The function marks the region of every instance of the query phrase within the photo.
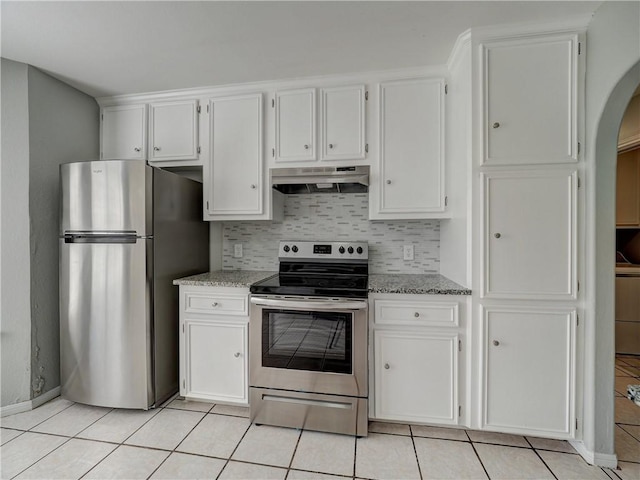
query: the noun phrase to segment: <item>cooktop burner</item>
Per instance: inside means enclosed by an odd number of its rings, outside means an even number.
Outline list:
[[[278,274],[251,285],[250,290],[251,294],[273,295],[316,296],[350,298],[366,298],[368,294],[368,247],[366,243],[344,242],[296,242],[286,241],[280,243],[280,265]]]

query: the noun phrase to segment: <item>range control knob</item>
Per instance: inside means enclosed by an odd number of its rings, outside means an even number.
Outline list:
[[[290,247],[287,245],[286,244],[283,248],[283,249],[285,252],[289,252],[290,251]]]
[[[291,248],[294,253],[297,253],[298,251],[298,247],[294,245],[293,244],[292,248]]]
[[[349,246],[348,248],[348,252],[349,254],[353,254],[354,250],[352,246]]]
[[[359,246],[360,247],[357,247],[356,251],[358,254],[362,254],[363,252],[363,248]]]
[[[339,253],[343,254],[345,253],[345,249],[344,246],[340,246],[338,250],[339,250]]]

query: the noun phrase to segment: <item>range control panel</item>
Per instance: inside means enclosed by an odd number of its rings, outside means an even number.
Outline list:
[[[279,258],[292,259],[290,258],[315,260],[326,259],[355,259],[368,260],[368,244],[365,242],[321,242],[299,241],[281,241],[279,247]]]

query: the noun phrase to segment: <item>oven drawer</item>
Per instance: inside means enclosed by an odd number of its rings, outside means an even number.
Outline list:
[[[248,294],[242,294],[220,293],[212,291],[206,291],[198,292],[186,291],[184,299],[184,310],[186,313],[199,314],[220,314],[229,315],[248,316]]]
[[[442,327],[457,327],[459,324],[458,302],[430,302],[411,300],[374,300],[374,324],[387,325],[421,326]]]

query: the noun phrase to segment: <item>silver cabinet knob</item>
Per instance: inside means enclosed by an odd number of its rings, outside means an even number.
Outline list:
[[[420,316],[419,312],[415,312],[414,315],[414,317],[418,318]]]
[[[495,232],[494,237],[497,239],[501,238],[501,234],[500,233],[496,233]]]
[[[386,180],[386,184],[389,185],[393,182],[390,180]]]
[[[500,344],[500,342],[496,340],[492,340],[494,341],[492,342],[494,346],[499,346]]]
[[[335,145],[330,143],[329,145],[328,145],[330,149],[332,149],[336,146]]]
[[[494,122],[492,126],[495,130],[496,129],[500,127],[500,123],[498,122]]]
[[[257,188],[255,184],[251,184],[251,189],[256,189]]]
[[[162,149],[159,147],[154,147],[154,151],[159,151]]]
[[[385,363],[384,366],[384,368],[388,370],[389,368],[390,370],[390,365],[387,363]]]
[[[212,307],[216,307],[218,306],[218,302],[213,302],[211,305]]]
[[[307,150],[311,147],[307,144],[305,144],[304,147],[305,150]]]
[[[140,147],[134,147],[134,151],[136,152],[140,152],[141,151]]]
[[[241,357],[239,356],[241,355],[240,352],[236,352],[234,355],[235,358]]]

